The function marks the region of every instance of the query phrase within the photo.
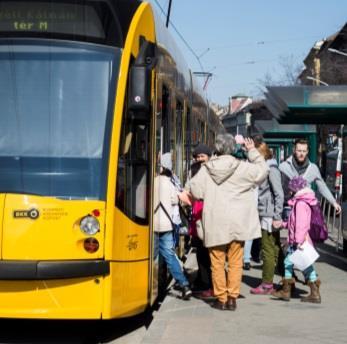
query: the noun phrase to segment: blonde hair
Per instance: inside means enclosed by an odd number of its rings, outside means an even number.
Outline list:
[[[264,142],[262,142],[256,147],[259,152],[264,158],[266,160],[272,159],[273,155],[270,149],[266,143]]]

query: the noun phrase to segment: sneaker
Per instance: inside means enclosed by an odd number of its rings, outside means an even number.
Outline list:
[[[250,270],[251,268],[251,266],[249,262],[245,262],[247,263],[244,263],[243,268],[245,270]]]
[[[261,283],[258,287],[254,288],[251,288],[250,291],[251,294],[260,295],[269,295],[274,291],[273,284],[269,284]]]
[[[192,295],[192,292],[189,286],[183,286],[182,288],[182,292],[181,296],[183,300],[189,300]]]
[[[175,282],[172,288],[177,291],[181,291],[182,289],[181,285],[177,282]]]

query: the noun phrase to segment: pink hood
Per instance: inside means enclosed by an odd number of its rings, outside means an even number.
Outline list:
[[[304,188],[296,193],[293,198],[291,198],[288,202],[288,203],[292,208],[299,200],[304,201],[310,205],[315,205],[319,202],[318,201],[313,190],[309,188]]]
[[[318,202],[314,192],[310,188],[305,188],[296,193],[293,198],[288,201],[288,203],[292,208],[288,221],[287,225],[288,231],[288,240],[289,244],[300,244],[304,242],[306,237],[311,244],[313,243],[308,235],[308,232],[310,228],[311,216],[311,206],[316,205]]]

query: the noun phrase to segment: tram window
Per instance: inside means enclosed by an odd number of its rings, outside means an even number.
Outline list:
[[[183,105],[180,101],[176,101],[176,143],[173,149],[175,153],[176,161],[176,174],[181,178],[183,177],[182,174],[183,150],[182,149],[183,138],[182,131],[182,123]]]
[[[209,139],[208,141],[210,146],[211,146],[213,145],[215,140],[214,139],[214,134],[212,130],[210,128],[209,133]]]
[[[120,154],[118,162],[117,186],[116,193],[116,205],[121,210],[130,218],[136,222],[142,224],[148,224],[148,173],[149,165],[148,161],[149,133],[149,128],[147,124],[140,124],[132,122],[128,122],[123,126],[120,149]]]
[[[201,137],[201,141],[200,139],[201,142],[205,142],[205,124],[202,120],[200,126]]]
[[[190,161],[191,143],[192,139],[191,138],[192,133],[191,130],[191,111],[189,107],[187,107],[187,111],[185,121],[185,130],[186,134],[185,139],[186,139],[185,144],[185,172],[187,173],[190,167]],[[185,181],[187,177],[187,174],[184,178]]]
[[[163,137],[163,152],[170,152],[171,147],[170,140],[170,127],[172,127],[172,125],[170,125],[170,119],[171,115],[170,110],[170,94],[169,89],[165,86],[163,86],[162,93],[162,115]]]
[[[197,123],[197,139],[198,143],[201,143],[202,141],[202,124],[201,120],[198,120]]]
[[[2,41],[0,47],[0,102],[1,106],[0,127],[0,191],[5,192],[30,193],[70,199],[105,199],[106,189],[110,126],[112,118],[117,75],[121,57],[121,50],[73,42],[45,42],[36,40]]]

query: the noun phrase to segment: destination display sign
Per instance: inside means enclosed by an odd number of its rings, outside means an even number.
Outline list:
[[[0,1],[0,33],[45,33],[75,35],[104,39],[105,35],[102,22],[97,12],[96,8],[86,2],[80,3],[76,1],[67,2],[53,1]]]

